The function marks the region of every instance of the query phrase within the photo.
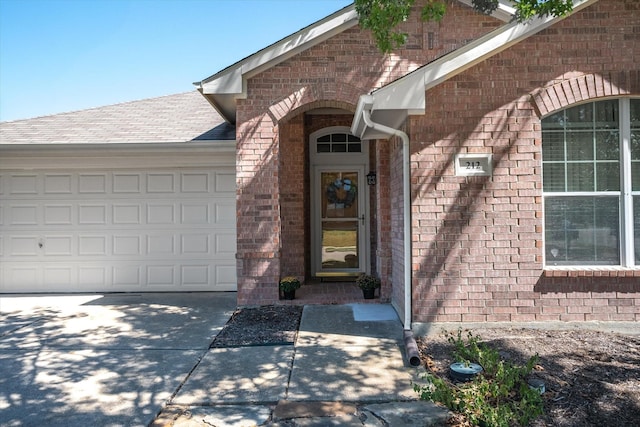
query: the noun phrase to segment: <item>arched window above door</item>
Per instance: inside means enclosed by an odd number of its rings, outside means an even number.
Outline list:
[[[332,165],[339,164],[357,164],[368,165],[368,146],[367,141],[361,141],[361,139],[350,132],[350,128],[343,126],[337,126],[321,129],[312,133],[309,138],[309,149],[311,164],[315,165],[320,164]]]
[[[332,133],[321,136],[316,140],[316,153],[362,153],[362,143],[360,138],[348,133],[341,132],[339,133]]]

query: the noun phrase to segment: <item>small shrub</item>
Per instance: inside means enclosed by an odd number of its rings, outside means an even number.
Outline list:
[[[484,368],[471,382],[456,384],[432,374],[425,374],[426,385],[414,384],[414,389],[422,399],[441,403],[453,411],[464,414],[472,425],[483,425],[490,427],[526,426],[543,412],[543,401],[538,391],[529,387],[526,380],[538,360],[538,355],[532,356],[524,366],[515,365],[501,359],[497,351],[480,342],[480,338],[469,332],[466,342],[462,337],[462,332],[460,328],[456,336],[449,334],[447,340],[454,346],[453,355],[457,363],[477,363]]]
[[[362,289],[376,289],[380,287],[381,283],[380,279],[372,275],[363,273],[358,276],[356,280],[356,284]]]
[[[290,292],[300,288],[301,287],[301,283],[299,279],[293,276],[287,276],[280,279],[279,285],[279,289],[284,292]]]

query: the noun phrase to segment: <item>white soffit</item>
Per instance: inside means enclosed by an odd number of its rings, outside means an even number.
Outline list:
[[[235,101],[246,96],[246,80],[271,67],[358,24],[358,17],[353,4],[285,38],[262,50],[199,82],[193,83],[227,121],[234,124],[236,108]]]
[[[371,111],[371,119],[375,122],[391,127],[396,128],[405,121],[408,115],[424,114],[426,102],[426,91],[485,60],[492,56],[545,29],[567,17],[547,17],[532,19],[523,23],[512,21],[476,40],[414,71],[383,87],[372,92],[373,102],[368,99],[365,103],[362,98],[358,104],[351,131],[362,139],[369,139],[379,137],[372,129],[368,129],[362,118],[362,110],[367,109]],[[573,11],[570,15],[593,4],[599,0],[575,0]]]

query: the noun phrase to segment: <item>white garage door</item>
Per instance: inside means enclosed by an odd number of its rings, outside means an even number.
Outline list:
[[[23,170],[0,170],[0,292],[22,292],[219,291],[236,290],[235,172],[233,167],[217,166],[208,167],[155,167],[114,169],[94,168]]]

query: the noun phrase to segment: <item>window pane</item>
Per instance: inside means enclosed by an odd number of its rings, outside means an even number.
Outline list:
[[[619,197],[547,197],[545,201],[545,245],[547,265],[614,265],[620,263],[619,250]]]
[[[632,128],[636,129],[640,128],[640,99],[631,99],[630,102],[630,112],[631,110],[630,119]]]
[[[596,158],[599,160],[618,160],[620,156],[620,146],[619,133],[616,129],[611,131],[604,131],[596,132],[595,136],[596,150]]]
[[[361,152],[361,144],[359,143],[349,143],[348,146],[348,152]]]
[[[571,163],[567,165],[567,191],[571,192],[584,191],[594,191],[594,164],[590,162],[591,163]]]
[[[565,167],[564,163],[557,164],[557,163],[550,164],[546,162],[543,166],[543,185],[544,191],[549,192],[565,192]]]
[[[332,148],[332,152],[346,152],[347,150],[347,146],[348,145],[340,143],[342,144],[333,144]]]
[[[631,168],[632,172],[632,191],[640,191],[640,161],[635,161],[637,162],[632,162]]]
[[[631,155],[633,160],[640,160],[640,130],[636,130],[631,132]]]
[[[541,121],[544,129],[564,129],[566,122],[564,111],[561,111],[545,118]]]
[[[611,163],[596,163],[597,175],[597,182],[596,191],[620,191],[620,170],[618,162],[613,162]]]
[[[578,129],[593,129],[593,103],[588,103],[573,107],[566,110],[566,124],[567,128]]]
[[[325,135],[317,139],[318,142],[330,142],[331,138],[331,135]]]
[[[544,140],[543,148],[543,157],[544,161],[565,161],[564,146],[564,132],[544,132],[543,136]]]
[[[593,160],[593,148],[594,144],[592,132],[567,132],[566,138],[567,150],[567,160],[571,161],[576,160]]]
[[[346,142],[347,140],[347,135],[345,134],[339,133],[341,134],[333,134],[332,137],[332,142]]]
[[[640,191],[640,130],[636,130],[631,132],[631,155],[632,185],[632,191]],[[640,126],[640,122],[638,122],[639,127]]]
[[[640,196],[634,196],[633,199],[634,236],[635,258],[636,266],[640,266]]]
[[[595,103],[595,127],[601,129],[603,128],[616,129],[618,128],[618,107],[619,103],[618,100],[610,100],[608,101],[602,101]]]
[[[331,151],[331,145],[329,144],[317,144],[317,152],[320,153],[327,153]]]

